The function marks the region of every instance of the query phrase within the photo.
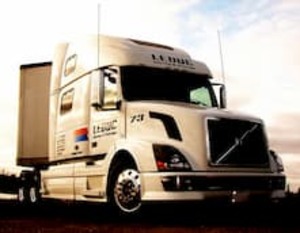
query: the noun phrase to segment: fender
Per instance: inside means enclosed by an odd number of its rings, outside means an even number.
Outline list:
[[[119,152],[124,151],[131,155],[136,164],[138,169],[140,172],[153,171],[157,171],[153,153],[152,144],[151,142],[135,140],[122,139],[115,142],[114,148],[111,149],[107,155],[106,161],[105,164],[105,174],[108,174],[110,168],[112,164],[113,159]]]

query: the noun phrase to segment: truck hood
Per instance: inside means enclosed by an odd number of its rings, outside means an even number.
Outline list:
[[[230,111],[217,109],[200,107],[192,104],[186,104],[170,102],[142,101],[137,102],[127,102],[127,137],[149,142],[155,144],[169,145],[174,147],[181,151],[193,165],[193,170],[227,170],[226,166],[210,166],[210,147],[216,147],[221,142],[222,146],[221,150],[217,149],[217,154],[224,153],[219,151],[225,151],[232,147],[236,140],[239,140],[243,134],[251,134],[249,128],[257,127],[263,130],[261,138],[265,143],[266,139],[262,120],[258,118],[251,116]],[[268,153],[266,146],[262,145],[261,148],[264,154]],[[227,133],[231,134],[231,127],[234,128],[233,132],[233,136]],[[212,128],[209,124],[214,120]],[[237,169],[241,169],[237,165]]]
[[[208,117],[213,116],[223,118],[246,120],[259,123],[263,123],[262,119],[252,115],[239,112],[222,109],[214,108],[209,108],[198,106],[200,105],[184,103],[167,101],[135,101],[131,102],[128,102],[128,109],[134,108],[142,109],[160,112],[173,114],[176,113],[183,116],[188,113],[198,115],[204,117]]]

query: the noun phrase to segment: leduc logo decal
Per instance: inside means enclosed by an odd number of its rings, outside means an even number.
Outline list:
[[[155,64],[165,65],[172,66],[181,67],[190,69],[194,69],[194,65],[192,61],[189,57],[183,57],[170,55],[170,56],[165,55],[161,54],[154,54],[153,52],[152,57],[152,59]]]
[[[75,142],[79,142],[88,141],[88,129],[86,128],[81,128],[74,131]]]
[[[99,138],[105,136],[116,135],[117,133],[118,121],[117,119],[113,119],[113,120],[105,122],[101,122],[98,126],[98,124],[93,126],[93,138]]]

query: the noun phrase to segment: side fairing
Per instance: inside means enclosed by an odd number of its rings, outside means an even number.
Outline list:
[[[88,154],[89,144],[88,132],[89,114],[89,75],[82,78],[71,84],[61,89],[59,96],[57,114],[57,122],[55,139],[56,143],[56,148],[54,161],[57,160],[62,160],[76,157]]]

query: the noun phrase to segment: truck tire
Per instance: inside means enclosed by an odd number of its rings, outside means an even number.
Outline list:
[[[28,202],[31,204],[35,204],[39,203],[40,199],[40,196],[38,187],[36,185],[32,185],[34,186],[29,187],[28,194]]]
[[[141,207],[141,182],[140,175],[135,165],[131,165],[119,164],[113,170],[110,181],[109,190],[108,189],[109,194],[108,196],[111,207],[119,213],[129,215],[133,214],[138,213]]]

